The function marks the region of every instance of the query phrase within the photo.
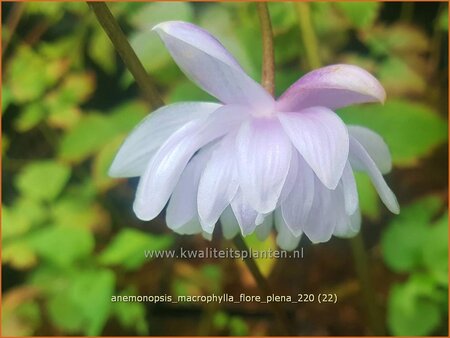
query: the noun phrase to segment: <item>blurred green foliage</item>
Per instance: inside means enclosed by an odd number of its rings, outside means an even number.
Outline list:
[[[426,335],[434,331],[440,326],[446,325],[448,302],[448,212],[436,218],[444,207],[441,200],[435,197],[426,197],[403,209],[402,214],[391,222],[382,239],[382,250],[385,261],[390,268],[399,273],[408,274],[408,279],[404,282],[394,284],[391,290],[388,306],[388,324],[393,334],[398,335]]]
[[[144,258],[143,251],[175,247],[180,238],[166,231],[163,235],[155,222],[142,230],[131,212],[133,190],[124,181],[108,178],[107,170],[116,151],[127,134],[149,112],[131,76],[124,67],[107,37],[85,3],[25,3],[18,27],[13,32],[8,18],[19,4],[2,4],[4,35],[13,34],[3,57],[2,113],[3,129],[2,139],[3,181],[2,231],[4,282],[2,327],[4,335],[99,335],[119,329],[128,334],[148,335],[154,332],[144,303],[110,302],[111,295],[138,295],[157,291],[153,274],[169,264]],[[389,95],[386,104],[351,107],[338,112],[346,123],[368,126],[383,136],[392,151],[395,172],[412,171],[416,175],[425,175],[419,169],[447,139],[447,58],[445,54],[448,29],[448,10],[446,5],[429,5],[439,9],[428,22],[402,21],[399,9],[390,3],[360,2],[330,3],[310,3],[313,28],[319,42],[320,64],[344,62],[361,65],[380,79]],[[381,246],[385,263],[395,274],[408,279],[393,283],[387,302],[387,324],[391,333],[398,335],[448,333],[443,323],[446,317],[448,287],[447,236],[447,214],[442,214],[444,202],[437,194],[423,198],[403,208],[401,216],[390,219],[366,175],[357,175],[361,206],[365,219],[384,227]],[[162,20],[182,20],[194,22],[215,34],[234,55],[253,78],[260,79],[262,58],[259,25],[254,5],[250,3],[204,3],[159,2],[155,3],[112,3],[109,7],[126,32],[135,51],[156,82],[166,102],[213,100],[184,77],[150,27]],[[296,3],[268,3],[273,24],[277,73],[276,90],[278,95],[309,69],[298,21]],[[168,286],[173,294],[204,294],[223,291],[226,278],[225,266],[217,264],[192,265],[176,261]],[[214,308],[204,308],[205,317],[213,324],[203,334],[213,333],[245,335],[253,332],[243,317]],[[248,245],[257,249],[275,247],[274,236],[261,243],[254,236],[246,239]],[[272,273],[276,260],[258,260],[258,264],[266,277]],[[409,181],[392,185],[402,191]],[[446,192],[447,183],[442,181],[438,193]],[[399,195],[400,201],[409,201],[411,197]],[[387,21],[383,13],[394,17]],[[345,326],[339,333],[346,335]]]

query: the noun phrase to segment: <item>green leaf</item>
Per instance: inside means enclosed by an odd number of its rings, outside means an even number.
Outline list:
[[[17,50],[7,70],[7,82],[11,91],[12,96],[17,103],[24,103],[38,98],[60,78],[62,70],[66,65],[60,60],[48,60],[35,52],[29,47],[24,45]]]
[[[406,272],[422,266],[424,251],[429,249],[423,245],[429,235],[430,230],[429,222],[440,206],[442,202],[436,197],[428,197],[402,209],[402,213],[391,222],[382,237],[381,246],[384,259],[388,266],[395,271],[400,272]]]
[[[94,183],[98,190],[104,191],[118,184],[120,182],[116,179],[112,178],[108,176],[108,171],[115,156],[120,146],[123,142],[124,136],[121,135],[109,143],[104,146],[95,156],[92,168],[92,175]]]
[[[377,18],[380,8],[382,4],[378,2],[335,2],[336,6],[342,11],[346,18],[355,28],[360,29],[366,29],[371,27]]]
[[[155,25],[161,22],[174,20],[189,21],[193,21],[193,9],[191,3],[183,2],[157,2],[146,4],[135,14],[131,17],[130,22],[134,27],[138,27],[141,29],[151,29]]]
[[[118,233],[107,247],[102,252],[99,257],[99,263],[106,265],[120,265],[130,270],[139,268],[148,258],[145,257],[145,250],[161,250],[168,249],[173,243],[173,237],[169,235],[157,235],[147,234],[135,229],[125,228]]]
[[[37,262],[37,258],[35,253],[33,249],[27,242],[18,240],[4,244],[2,251],[2,264],[9,264],[16,269],[21,270],[29,269],[34,266]]]
[[[13,101],[13,97],[10,88],[5,84],[4,83],[1,89],[1,92],[2,116],[6,110]]]
[[[135,15],[131,17],[130,22],[137,30],[130,35],[130,43],[139,58],[143,63],[147,71],[152,72],[162,67],[171,61],[170,55],[166,50],[163,44],[158,37],[156,33],[151,31],[152,27],[161,22],[175,20],[191,22],[193,18],[192,4],[185,2],[155,2],[144,5]]]
[[[89,43],[88,54],[97,65],[104,71],[108,74],[112,75],[116,68],[116,55],[115,50],[113,46],[106,33],[98,25],[98,29],[95,29],[91,36]]]
[[[446,31],[448,31],[448,7],[446,7],[439,16],[438,19],[438,26],[441,30]]]
[[[71,171],[70,167],[60,163],[52,161],[37,161],[29,164],[22,170],[16,178],[16,186],[22,194],[33,199],[50,201],[56,198],[62,190],[70,177]]]
[[[393,335],[406,336],[419,336],[432,334],[439,325],[442,318],[438,304],[433,299],[433,294],[435,294],[434,285],[430,279],[425,276],[418,275],[411,278],[405,284],[396,284],[392,289],[389,297],[388,306],[388,326]]]
[[[297,18],[296,11],[294,3],[286,2],[268,2],[269,11],[272,24],[273,32],[275,36],[282,33],[286,32],[297,24]]]
[[[28,131],[33,128],[41,122],[45,117],[47,113],[43,105],[39,102],[40,103],[36,103],[30,104],[25,106],[21,113],[19,117],[15,122],[15,126],[16,130],[20,132],[24,132]]]
[[[443,286],[448,288],[448,215],[447,213],[434,224],[429,229],[423,244],[423,260],[425,265],[429,270],[432,276],[434,276],[437,282]]]
[[[50,214],[52,218],[52,223],[70,227],[83,227],[87,229],[96,230],[104,228],[108,224],[110,223],[109,214],[96,202],[89,198],[85,198],[81,193],[76,193],[78,194],[66,195],[51,205]]]
[[[94,247],[94,239],[91,233],[88,229],[81,227],[55,226],[50,226],[35,232],[28,240],[31,246],[39,256],[48,261],[62,267],[68,267],[76,261],[80,259],[88,257],[91,253]]]
[[[266,251],[271,250],[276,250],[277,248],[276,242],[274,236],[270,235],[265,241],[260,241],[255,233],[252,234],[243,238],[250,250]],[[261,271],[262,274],[267,277],[271,272],[276,262],[276,259],[264,258],[254,258],[255,261]],[[239,260],[240,263],[245,264],[240,258]]]
[[[84,115],[76,125],[68,133],[64,134],[59,151],[59,156],[64,159],[75,162],[79,162],[83,160],[97,152],[119,135],[130,131],[144,116],[147,109],[141,102],[126,102],[126,103],[114,109],[106,115],[102,115],[94,113],[88,115]]]
[[[113,295],[115,284],[115,276],[111,271],[104,269],[98,270],[85,270],[77,271],[68,276],[64,276],[57,290],[53,290],[47,305],[47,309],[52,322],[59,328],[70,333],[74,333],[83,332],[87,335],[91,335],[95,336],[100,335],[105,324],[111,312],[111,296]]]
[[[125,328],[130,329],[134,329],[138,335],[148,335],[148,325],[146,319],[146,311],[145,307],[143,303],[135,302],[112,302],[112,311],[113,315],[117,318],[120,324]],[[123,291],[118,295],[122,296],[126,296],[137,295],[137,291],[133,288],[130,287]]]
[[[42,224],[47,218],[47,211],[39,201],[24,197],[19,197],[11,207],[2,206],[2,240],[6,240],[26,234],[32,228]]]
[[[369,105],[350,107],[341,110],[339,114],[343,119],[346,124],[353,124],[365,126],[380,134],[385,140],[391,150],[393,163],[398,166],[410,166],[416,164],[419,158],[426,156],[437,146],[446,141],[448,136],[447,123],[431,109],[421,104],[398,100],[388,100],[384,106],[380,105]]]
[[[355,172],[355,178],[357,183],[357,187],[359,198],[359,206],[362,214],[372,220],[376,220],[379,218],[380,210],[380,201],[377,193],[370,179],[367,174],[363,173]]]

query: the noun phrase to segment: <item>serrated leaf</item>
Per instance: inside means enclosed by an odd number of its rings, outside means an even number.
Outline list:
[[[67,332],[74,333],[82,332],[86,335],[95,336],[100,335],[105,324],[111,312],[111,297],[114,291],[115,283],[115,276],[111,271],[104,269],[97,270],[88,270],[74,271],[69,275],[64,276],[57,290],[52,290],[47,306],[48,311],[50,318],[55,325],[62,330]]]
[[[50,226],[36,232],[27,240],[31,247],[35,250],[37,254],[45,260],[62,267],[67,267],[74,263],[75,261],[89,256],[94,247],[94,239],[91,233],[88,229],[81,227],[55,226]]]
[[[60,163],[52,161],[37,161],[29,164],[20,172],[16,178],[15,183],[16,186],[23,195],[36,200],[43,200],[50,201],[56,198],[62,190],[70,177],[71,171],[70,167]]]
[[[398,284],[393,287],[390,294],[388,304],[388,325],[393,335],[404,336],[419,336],[431,334],[439,326],[441,319],[441,315],[438,302],[433,301],[434,286],[428,278],[420,276],[415,276],[403,284]]]
[[[99,263],[106,265],[120,265],[128,269],[134,269],[138,268],[148,259],[145,255],[145,251],[148,250],[152,251],[168,249],[173,243],[173,237],[168,235],[155,235],[149,234],[133,229],[123,229],[117,234],[109,245],[102,252],[99,257]]]
[[[381,246],[384,259],[388,266],[395,271],[400,272],[406,272],[411,271],[422,266],[424,258],[423,257],[425,249],[424,244],[429,235],[430,231],[429,222],[440,206],[442,202],[436,197],[429,197],[420,200],[409,206],[403,208],[401,214],[393,220],[385,231],[382,236]]]

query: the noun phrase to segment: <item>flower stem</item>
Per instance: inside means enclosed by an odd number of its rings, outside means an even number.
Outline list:
[[[130,45],[125,35],[114,17],[107,6],[104,2],[90,2],[87,4],[91,7],[95,14],[97,19],[109,38],[128,69],[135,79],[143,94],[150,105],[155,109],[163,105],[163,102],[159,95],[155,85]]]
[[[273,294],[273,292],[264,276],[263,276],[254,259],[250,255],[243,259],[246,265],[256,282],[265,297],[269,296]],[[273,302],[270,304],[274,313],[280,332],[284,335],[293,335],[290,328],[292,327],[289,322],[285,313],[281,307],[279,303]],[[250,251],[247,245],[243,239],[239,236],[234,236],[233,242],[237,249],[242,252],[244,251],[248,252]]]
[[[275,89],[275,70],[274,55],[273,36],[271,22],[267,2],[257,2],[257,8],[260,24],[262,36],[263,54],[262,77],[262,85],[273,97]]]
[[[311,19],[310,10],[310,3],[304,2],[296,2],[297,11],[299,22],[299,26],[306,53],[309,68],[313,69],[321,67],[321,60],[320,58],[318,44]]]
[[[376,299],[373,286],[371,282],[371,278],[368,266],[368,259],[361,234],[359,232],[355,237],[350,240],[352,252],[355,264],[356,274],[357,274],[362,291],[363,300],[370,330],[372,335],[382,336],[386,334],[385,331],[382,316],[377,305]]]

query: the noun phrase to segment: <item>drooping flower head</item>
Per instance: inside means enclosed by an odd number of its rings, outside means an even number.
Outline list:
[[[159,24],[153,28],[160,36],[175,61],[185,74],[202,89],[218,99],[220,103],[198,102],[184,102],[167,105],[153,112],[138,125],[122,145],[110,169],[110,176],[121,177],[141,176],[133,207],[138,219],[149,220],[156,218],[167,204],[166,219],[169,228],[180,234],[202,233],[209,237],[220,220],[225,238],[231,238],[241,232],[244,236],[256,232],[261,239],[267,238],[274,224],[278,232],[277,243],[282,248],[290,250],[296,247],[303,233],[314,243],[327,241],[333,236],[352,236],[359,231],[361,219],[358,203],[358,196],[353,170],[364,171],[369,175],[381,199],[391,212],[398,213],[399,207],[395,196],[381,175],[391,170],[390,152],[380,136],[367,128],[356,126],[346,126],[334,110],[348,105],[369,102],[385,102],[385,91],[378,81],[366,71],[353,65],[337,64],[314,70],[301,78],[276,100],[256,82],[245,73],[239,64],[217,39],[204,30],[190,23],[172,21]]]

